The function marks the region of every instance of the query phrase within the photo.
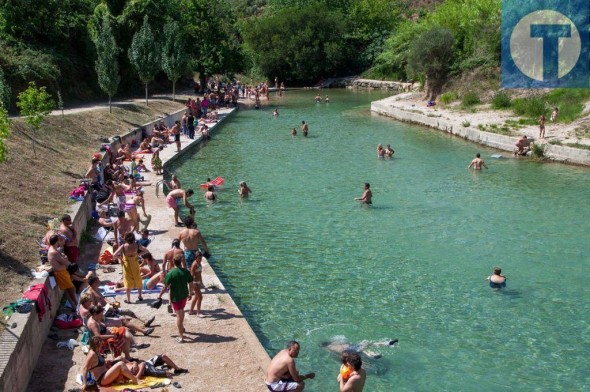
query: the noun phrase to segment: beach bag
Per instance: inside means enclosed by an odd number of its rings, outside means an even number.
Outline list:
[[[60,329],[72,329],[81,327],[83,324],[82,319],[76,316],[72,315],[60,314],[54,322],[55,326]]]
[[[99,264],[104,265],[112,264],[113,258],[112,248],[107,248],[100,255],[98,260]]]

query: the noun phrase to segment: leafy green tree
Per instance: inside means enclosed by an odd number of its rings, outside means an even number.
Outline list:
[[[131,63],[135,68],[141,81],[145,84],[146,104],[148,106],[148,84],[153,81],[157,73],[160,69],[160,57],[161,53],[159,44],[156,40],[149,24],[148,16],[146,14],[142,27],[133,37],[132,43],[128,53]]]
[[[203,87],[205,77],[216,74],[224,74],[242,71],[244,63],[244,56],[238,30],[233,24],[234,17],[231,8],[225,0],[181,0],[181,24],[185,30],[187,39],[189,43],[190,69],[198,73]]]
[[[426,89],[426,99],[433,100],[441,93],[444,83],[446,83],[449,72],[454,61],[455,50],[454,48],[455,40],[451,31],[447,29],[434,27],[424,33],[410,45],[408,60],[408,67],[410,74],[419,75],[423,74],[426,78],[425,91]]]
[[[10,105],[11,91],[10,87],[5,79],[4,74],[2,67],[0,67],[0,107],[4,107],[4,108],[8,109]]]
[[[10,135],[10,121],[8,117],[8,113],[6,109],[0,105],[0,163],[2,163],[6,160],[7,154],[7,148],[4,142]]]
[[[179,23],[171,19],[170,18],[164,27],[164,43],[162,47],[162,68],[172,82],[173,86],[173,101],[175,101],[175,87],[176,83],[186,70],[188,62],[188,57],[186,53],[185,43],[183,35],[182,35]]]
[[[120,81],[119,68],[117,58],[118,48],[115,41],[111,26],[110,17],[106,14],[103,19],[102,26],[95,39],[95,43],[97,55],[97,59],[95,63],[95,67],[98,77],[98,81],[100,88],[109,96],[109,112],[113,112],[111,104],[112,98],[117,92]]]
[[[18,95],[18,100],[17,105],[20,110],[20,114],[25,117],[25,121],[30,125],[33,130],[33,134],[32,139],[34,156],[36,159],[36,152],[35,148],[36,140],[36,134],[45,118],[51,111],[55,105],[51,97],[51,95],[46,92],[46,87],[37,88],[35,82],[30,82],[29,87]]]
[[[350,65],[355,57],[345,38],[348,26],[344,17],[340,12],[329,10],[322,6],[315,4],[309,7],[284,9],[271,16],[262,17],[243,26],[243,33],[246,47],[254,57],[254,62],[258,65],[265,75],[271,78],[277,76],[282,80],[302,80],[309,81],[324,77],[346,74],[350,71]]]

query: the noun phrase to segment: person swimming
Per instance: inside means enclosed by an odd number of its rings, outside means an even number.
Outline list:
[[[506,287],[506,281],[507,277],[501,274],[501,268],[499,267],[494,267],[493,272],[494,273],[486,278],[489,282],[491,288],[496,288],[498,289]]]
[[[342,339],[334,339],[331,341],[322,343],[321,346],[334,353],[341,354],[344,352],[356,352],[365,355],[370,358],[375,359],[379,359],[382,355],[377,352],[368,350],[369,347],[378,347],[383,346],[388,347],[392,347],[400,341],[398,339],[379,341],[372,341],[364,340],[356,344],[349,344],[343,336]]]

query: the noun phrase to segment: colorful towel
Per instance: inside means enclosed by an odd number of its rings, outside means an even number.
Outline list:
[[[144,388],[149,388],[155,385],[162,383],[168,386],[171,382],[171,379],[165,378],[148,377],[141,379],[139,384],[126,383],[124,384],[112,385],[111,388],[118,391],[121,391],[127,388],[136,390]]]

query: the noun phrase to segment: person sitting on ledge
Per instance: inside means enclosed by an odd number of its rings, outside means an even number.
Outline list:
[[[526,156],[529,151],[531,150],[530,145],[531,143],[530,139],[528,139],[526,135],[523,135],[517,142],[515,145],[514,156]]]

